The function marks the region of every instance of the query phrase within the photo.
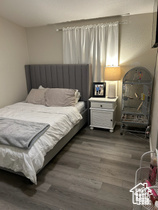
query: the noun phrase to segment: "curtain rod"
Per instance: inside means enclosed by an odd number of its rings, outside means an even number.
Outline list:
[[[109,16],[105,18],[114,17],[121,17],[128,16],[131,14],[129,13],[127,13],[125,14],[121,15]],[[113,22],[114,23],[117,22],[120,24],[127,24],[127,23],[126,19],[125,21],[117,21]],[[90,24],[91,26],[94,25],[99,25],[104,24],[102,25],[107,24],[108,24],[112,23],[112,22],[108,22],[110,23],[106,23],[94,24]],[[64,26],[63,28],[56,29],[57,33],[59,31],[63,31]],[[78,27],[79,28],[83,26],[71,26],[74,27]],[[70,20],[69,24],[71,22]],[[87,25],[82,25],[85,26]],[[92,20],[92,19],[91,18],[91,20]],[[81,20],[80,19],[80,21],[81,21]],[[73,21],[72,20],[72,22],[73,22]]]
[[[112,22],[108,22],[110,23],[104,23],[89,25],[77,26],[73,26],[69,28],[76,28],[74,27],[79,28],[86,26],[84,27],[89,26],[89,28],[91,28],[95,25],[102,25],[111,24]],[[127,24],[127,21],[120,21],[122,22],[117,21],[115,22],[112,23],[114,23],[118,22],[120,24]],[[55,30],[58,31],[56,32],[63,31],[63,28],[60,28]],[[66,28],[67,28],[67,27],[66,26]]]

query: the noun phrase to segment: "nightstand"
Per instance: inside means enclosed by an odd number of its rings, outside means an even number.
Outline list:
[[[93,129],[94,127],[99,128],[109,129],[111,133],[112,132],[113,132],[116,122],[116,110],[118,97],[114,98],[115,99],[103,98],[98,98],[92,97],[89,99],[90,103],[90,129]]]

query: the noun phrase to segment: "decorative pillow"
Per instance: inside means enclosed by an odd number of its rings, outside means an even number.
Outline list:
[[[75,104],[77,104],[81,96],[80,92],[76,89],[75,90]],[[41,84],[38,89],[45,89]],[[65,91],[65,88],[61,88],[59,89],[64,89]]]
[[[44,105],[45,105],[45,94],[47,89],[31,89],[31,90],[28,95],[26,99],[26,102],[29,103]]]
[[[75,91],[77,91],[73,89],[57,88],[50,88],[49,90],[48,88],[45,94],[46,104],[46,106],[74,106],[75,104]]]

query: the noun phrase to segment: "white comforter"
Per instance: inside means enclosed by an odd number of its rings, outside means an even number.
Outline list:
[[[36,184],[37,182],[36,177],[36,173],[43,165],[44,161],[44,157],[48,151],[52,149],[60,139],[68,133],[82,118],[76,107],[46,107],[42,105],[37,105],[25,103],[16,103],[16,104],[8,106],[4,108],[0,109],[0,117],[4,117],[14,119],[18,119],[28,121],[48,123],[50,124],[50,127],[43,136],[40,137],[31,148],[30,150],[26,150],[4,145],[0,145],[0,166],[6,168],[11,169],[16,172],[21,172],[29,179]]]

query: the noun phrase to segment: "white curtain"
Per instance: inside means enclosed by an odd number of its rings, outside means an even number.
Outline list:
[[[78,27],[63,28],[63,63],[66,64],[91,64],[92,66],[93,77],[93,81],[103,81],[104,77],[104,69],[106,65],[112,65],[117,66],[118,64],[118,27],[118,22],[114,23],[94,25],[93,25]]]

